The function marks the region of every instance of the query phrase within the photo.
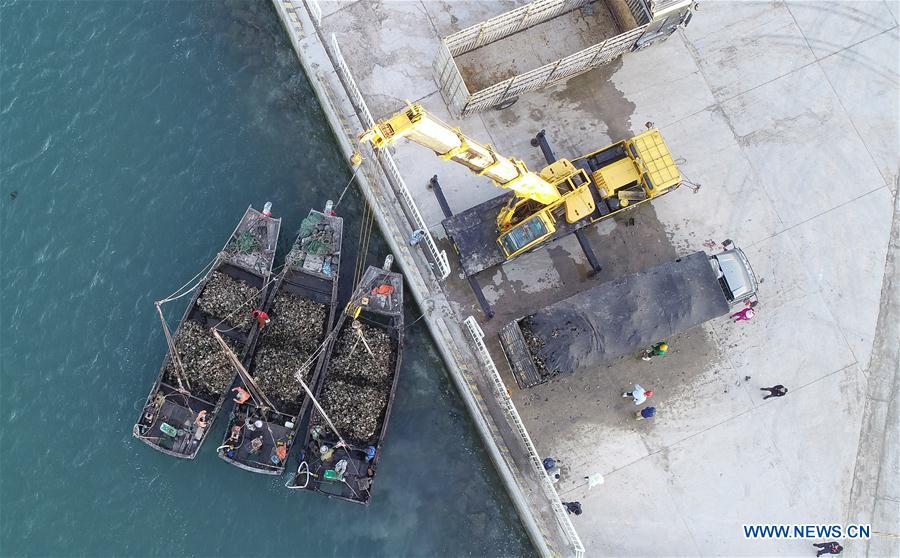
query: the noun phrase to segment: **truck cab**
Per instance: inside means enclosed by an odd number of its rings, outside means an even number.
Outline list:
[[[757,295],[758,281],[743,251],[730,241],[724,243],[725,250],[718,254],[709,257],[710,264],[715,272],[729,304],[734,305],[745,301]]]

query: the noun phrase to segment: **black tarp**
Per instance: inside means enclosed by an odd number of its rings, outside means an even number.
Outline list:
[[[729,305],[705,253],[696,253],[587,290],[545,308],[519,321],[520,327],[529,331],[544,346],[534,355],[543,360],[548,373],[568,372],[599,365],[620,356],[636,352],[709,320],[728,313]]]

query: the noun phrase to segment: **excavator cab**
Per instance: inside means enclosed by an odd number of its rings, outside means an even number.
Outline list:
[[[497,241],[507,258],[511,258],[524,252],[538,245],[557,231],[550,211],[545,210],[535,214],[499,235]]]
[[[540,178],[553,185],[559,194],[559,200],[549,204],[543,204],[524,197],[512,197],[497,216],[497,229],[501,234],[544,209],[561,216],[563,212],[556,209],[563,208],[566,220],[570,224],[585,218],[594,213],[595,205],[593,195],[590,190],[590,178],[583,169],[575,167],[569,160],[561,159],[546,167],[539,173]]]

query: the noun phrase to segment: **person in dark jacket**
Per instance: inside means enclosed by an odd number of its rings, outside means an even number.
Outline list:
[[[839,543],[835,541],[823,543],[816,543],[812,545],[820,549],[817,553],[817,557],[820,557],[825,554],[831,554],[835,555],[839,554],[843,551],[843,547]]]
[[[781,397],[785,395],[788,390],[784,386],[779,384],[772,387],[764,388],[759,388],[763,391],[771,392],[766,397],[765,395],[764,400],[772,397]]]
[[[636,420],[650,419],[654,417],[656,413],[656,408],[652,406],[649,406],[635,413]]]

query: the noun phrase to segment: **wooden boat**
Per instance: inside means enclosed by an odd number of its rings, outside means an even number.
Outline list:
[[[270,216],[268,202],[263,213],[249,206],[228,241],[198,285],[173,337],[162,320],[169,348],[156,381],[133,429],[134,436],[154,449],[179,458],[194,459],[207,436],[234,380],[236,371],[211,333],[214,326],[233,348],[234,352],[246,358],[257,334],[256,321],[251,314],[254,309],[262,306],[270,278],[281,221]],[[157,307],[161,320],[163,316],[158,302]]]
[[[323,367],[321,382],[315,392],[315,399],[300,455],[300,467],[286,486],[293,489],[306,489],[335,498],[366,505],[370,502],[372,485],[382,451],[398,381],[403,349],[403,287],[401,274],[389,271],[393,258],[388,255],[383,268],[369,267],[363,275],[353,294],[346,311],[342,313],[330,335],[331,340]]]
[[[304,383],[315,387],[326,353],[320,348],[330,330],[336,314],[343,219],[332,214],[329,201],[324,212],[312,210],[301,225],[299,234],[269,295],[264,309],[271,319],[257,338],[247,377],[241,372],[236,385],[250,398],[242,404],[235,400],[221,446],[217,450],[219,457],[237,467],[253,472],[276,475],[284,471],[287,459],[309,404],[307,394],[294,375],[304,368]]]

